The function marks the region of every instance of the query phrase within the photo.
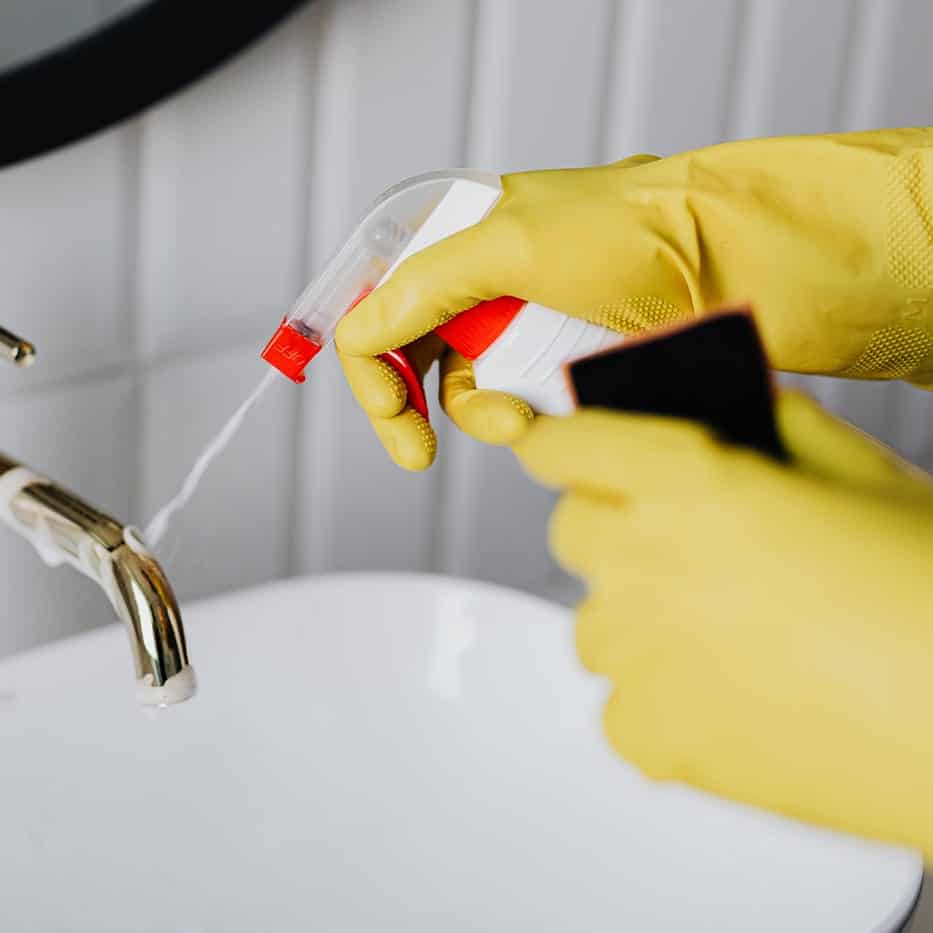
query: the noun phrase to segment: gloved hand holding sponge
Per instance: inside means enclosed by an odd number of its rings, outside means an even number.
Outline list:
[[[503,197],[484,221],[412,257],[340,324],[336,338],[349,382],[394,460],[408,469],[423,469],[434,459],[434,438],[427,423],[409,407],[401,380],[374,356],[404,345],[422,372],[441,358],[441,402],[453,421],[480,441],[511,445],[536,480],[566,491],[552,521],[552,547],[561,562],[588,582],[589,596],[578,612],[577,644],[584,663],[613,683],[605,730],[618,751],[653,777],[678,780],[819,824],[919,847],[933,864],[933,666],[933,481],[799,395],[778,398],[777,421],[790,464],[725,445],[697,425],[666,418],[583,409],[566,418],[536,417],[524,401],[474,387],[470,362],[447,349],[431,331],[456,313],[499,295],[514,295],[631,335],[750,301],[770,362],[778,369],[872,379],[904,379],[933,390],[933,127],[729,143],[669,158],[638,157],[607,167],[506,176]]]
[[[835,419],[806,397],[785,392],[777,406],[779,432],[792,459],[789,467],[744,449],[723,446],[697,425],[672,419],[582,410],[567,418],[542,418],[514,447],[533,478],[565,492],[551,521],[551,547],[561,564],[587,581],[588,597],[577,612],[576,641],[584,665],[612,681],[613,692],[605,713],[605,731],[619,753],[652,777],[680,781],[814,823],[918,847],[933,862],[933,715],[933,482],[869,438]]]

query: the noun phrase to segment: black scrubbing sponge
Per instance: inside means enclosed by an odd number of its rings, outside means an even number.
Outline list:
[[[622,411],[677,417],[704,423],[726,442],[746,446],[785,462],[789,458],[776,429],[770,370],[750,311],[741,309],[705,316],[697,321],[628,341],[619,346],[570,363],[567,370],[578,404]]]

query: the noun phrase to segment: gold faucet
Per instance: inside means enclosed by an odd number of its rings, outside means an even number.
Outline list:
[[[51,565],[66,563],[98,582],[127,628],[135,665],[138,700],[143,704],[161,706],[181,702],[193,696],[196,689],[195,673],[189,662],[180,611],[167,577],[134,528],[124,525],[81,500],[77,496],[0,453],[0,519],[32,544],[43,559]],[[0,327],[0,355],[19,366],[31,365],[36,355],[33,345]]]

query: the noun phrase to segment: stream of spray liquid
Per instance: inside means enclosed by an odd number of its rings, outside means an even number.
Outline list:
[[[144,540],[148,546],[154,547],[158,545],[168,528],[173,515],[184,508],[194,494],[209,466],[227,447],[241,426],[247,414],[277,377],[276,371],[270,370],[263,377],[248,397],[237,409],[218,433],[210,442],[196,460],[184,480],[177,494],[158,510],[149,522],[144,531]]]

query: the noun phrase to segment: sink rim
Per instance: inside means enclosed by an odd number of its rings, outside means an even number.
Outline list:
[[[566,627],[566,646],[574,661],[571,619],[571,610],[543,597],[499,584],[440,574],[353,571],[342,573],[299,576],[221,594],[184,604],[182,612],[188,615],[196,651],[200,621],[217,624],[217,611],[223,612],[226,605],[235,606],[245,597],[262,599],[264,595],[300,591],[309,588],[340,588],[348,583],[372,587],[389,582],[396,586],[412,585],[428,593],[450,590],[465,594],[482,594],[527,606],[537,617],[534,624],[552,629]],[[121,623],[107,625],[35,647],[0,659],[0,676],[24,663],[28,666],[60,663],[72,645],[94,644],[94,639],[125,639]],[[915,909],[923,888],[923,865],[918,858],[915,868],[915,878],[905,879],[902,897],[897,905],[892,905],[890,924],[878,928],[883,930],[904,929]],[[483,630],[500,629],[511,624],[513,618],[506,612],[501,617],[477,619]],[[527,626],[528,618],[517,613],[514,617],[516,626]],[[605,683],[604,679],[588,672],[580,665],[580,671],[595,682]],[[275,616],[260,621],[262,625],[274,624]]]

